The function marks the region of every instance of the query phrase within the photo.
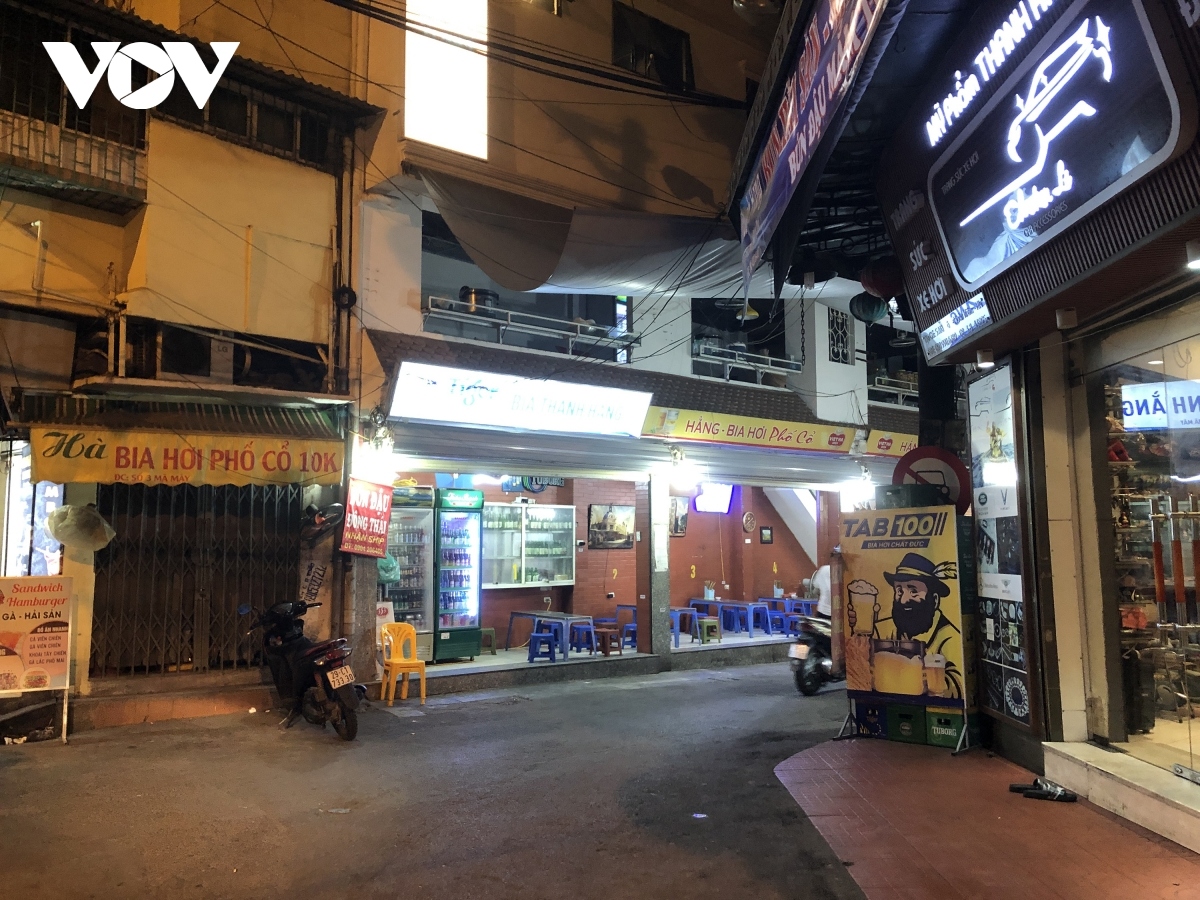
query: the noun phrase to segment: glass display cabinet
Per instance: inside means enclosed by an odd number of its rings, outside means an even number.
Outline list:
[[[483,526],[483,586],[490,589],[519,587],[528,585],[549,586],[573,585],[575,578],[575,507],[532,504],[488,504],[484,507]]]

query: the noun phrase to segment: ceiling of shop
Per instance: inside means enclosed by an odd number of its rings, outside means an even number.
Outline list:
[[[796,253],[797,258],[815,252],[837,253],[849,259],[851,268],[890,248],[881,213],[875,197],[875,173],[882,153],[909,111],[913,96],[941,61],[973,12],[979,8],[979,0],[911,0],[892,40],[821,177]]]

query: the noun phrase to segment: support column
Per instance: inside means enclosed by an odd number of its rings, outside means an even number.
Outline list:
[[[95,593],[94,552],[65,546],[62,564],[62,575],[72,578],[72,590],[74,602],[71,669],[69,675],[76,696],[86,696],[90,691],[89,673]],[[64,504],[82,506],[97,503],[97,486],[93,484],[66,484],[64,491]]]
[[[376,609],[378,601],[378,572],[376,559],[367,557],[353,556],[348,570],[345,610],[345,633],[352,651],[352,665],[358,680],[364,682],[377,680],[376,671],[377,640],[376,633]]]
[[[818,547],[818,558],[815,562],[818,567],[827,563],[830,567],[832,652],[833,671],[840,672],[844,670],[843,587],[843,560],[840,547],[841,502],[839,492],[821,491],[817,493],[818,507],[817,535]]]
[[[666,668],[670,668],[670,658],[672,643],[670,623],[669,520],[670,492],[670,479],[667,475],[651,474],[649,486],[650,531],[650,593],[649,600],[650,614],[644,626],[649,634],[649,652],[662,658]]]

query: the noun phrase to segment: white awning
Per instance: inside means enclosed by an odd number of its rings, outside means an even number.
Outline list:
[[[549,475],[644,481],[651,471],[661,471],[672,464],[668,443],[662,440],[564,435],[398,423],[392,425],[395,452],[406,457],[401,467],[407,471],[471,472],[484,474]],[[687,462],[701,469],[705,480],[761,486],[806,487],[829,490],[834,484],[861,479],[864,464],[876,483],[890,483],[896,459],[782,451],[683,442]]]

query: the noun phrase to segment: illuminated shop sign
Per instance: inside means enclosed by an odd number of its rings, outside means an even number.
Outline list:
[[[985,84],[1002,69],[1042,17],[1054,4],[1054,0],[1021,0],[997,28],[989,41],[973,58],[974,73],[968,68],[965,77],[962,71],[955,71],[953,88],[943,100],[934,103],[932,113],[925,126],[930,147],[935,146],[948,134],[954,123],[964,115],[982,90],[981,80]]]
[[[404,361],[400,367],[390,413],[392,417],[463,426],[493,427],[536,431],[640,437],[651,397],[649,393],[548,380],[532,379]]]
[[[1122,412],[1123,424],[1127,431],[1163,430],[1170,428],[1200,428],[1200,381],[1182,380],[1183,381],[1130,384],[1121,385]]]
[[[981,329],[992,323],[983,294],[977,294],[932,326],[919,334],[926,358],[932,358],[943,353],[972,333]]]
[[[1167,160],[1179,141],[1180,107],[1140,0],[1092,0],[1074,5],[1036,45],[1025,44],[1029,54],[936,163],[929,176],[928,195],[959,280],[967,290],[981,284]],[[992,54],[983,57],[988,66],[1006,61]]]

